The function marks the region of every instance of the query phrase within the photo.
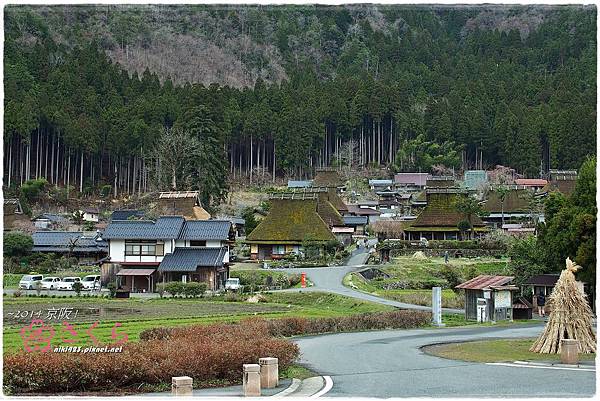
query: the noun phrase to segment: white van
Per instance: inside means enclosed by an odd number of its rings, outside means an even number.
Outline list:
[[[36,288],[36,284],[37,282],[41,282],[43,279],[43,275],[33,275],[29,274],[31,275],[24,275],[21,279],[19,283],[19,288],[22,289],[34,289]]]

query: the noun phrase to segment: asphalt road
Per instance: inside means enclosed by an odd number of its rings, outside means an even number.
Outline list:
[[[382,298],[358,291],[345,287],[342,283],[343,278],[349,273],[360,270],[364,268],[368,255],[367,249],[363,247],[356,250],[350,258],[345,266],[336,266],[317,268],[301,268],[273,269],[293,273],[298,273],[305,272],[310,281],[315,285],[304,289],[291,289],[283,291],[321,291],[334,293],[363,300],[405,309],[423,310],[430,311],[432,307],[404,303]],[[442,312],[461,314],[465,312],[461,309],[456,309],[444,308]],[[374,245],[376,241],[370,239],[369,246]]]
[[[375,332],[345,333],[302,338],[295,341],[301,348],[301,363],[322,375],[330,375],[333,381],[333,388],[325,396],[368,397],[480,397],[484,396],[505,397],[586,397],[595,394],[595,372],[580,370],[559,370],[548,367],[544,368],[493,365],[450,360],[425,354],[419,347],[435,343],[490,338],[535,337],[541,332],[543,325],[533,326],[487,327],[415,330],[392,330]]]

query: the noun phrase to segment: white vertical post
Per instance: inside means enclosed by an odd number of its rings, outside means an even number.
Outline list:
[[[442,318],[441,291],[441,287],[432,287],[432,321],[433,325],[440,327],[446,326],[442,322]]]

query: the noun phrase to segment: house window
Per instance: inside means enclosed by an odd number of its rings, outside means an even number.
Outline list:
[[[191,240],[190,242],[190,246],[195,247],[202,247],[206,246],[206,241],[204,240]]]
[[[285,246],[283,245],[273,245],[273,254],[280,255],[285,254]]]
[[[164,255],[164,244],[157,244],[156,241],[138,241],[125,241],[125,256],[147,256]]]

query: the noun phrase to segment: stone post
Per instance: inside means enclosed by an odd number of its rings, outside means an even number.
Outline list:
[[[192,396],[192,390],[193,378],[186,376],[181,376],[179,377],[172,377],[172,395],[179,396]]]
[[[260,368],[260,364],[243,364],[243,388],[244,396],[248,396],[252,397],[261,395],[261,387]]]
[[[442,312],[441,293],[441,287],[432,287],[432,322],[434,326],[443,327],[444,325],[442,322]]]
[[[278,358],[268,357],[259,359],[260,370],[261,388],[274,388],[278,386]]]
[[[569,364],[576,365],[579,361],[578,357],[579,349],[579,341],[572,339],[561,339],[561,351],[560,353],[561,363],[565,364]]]

